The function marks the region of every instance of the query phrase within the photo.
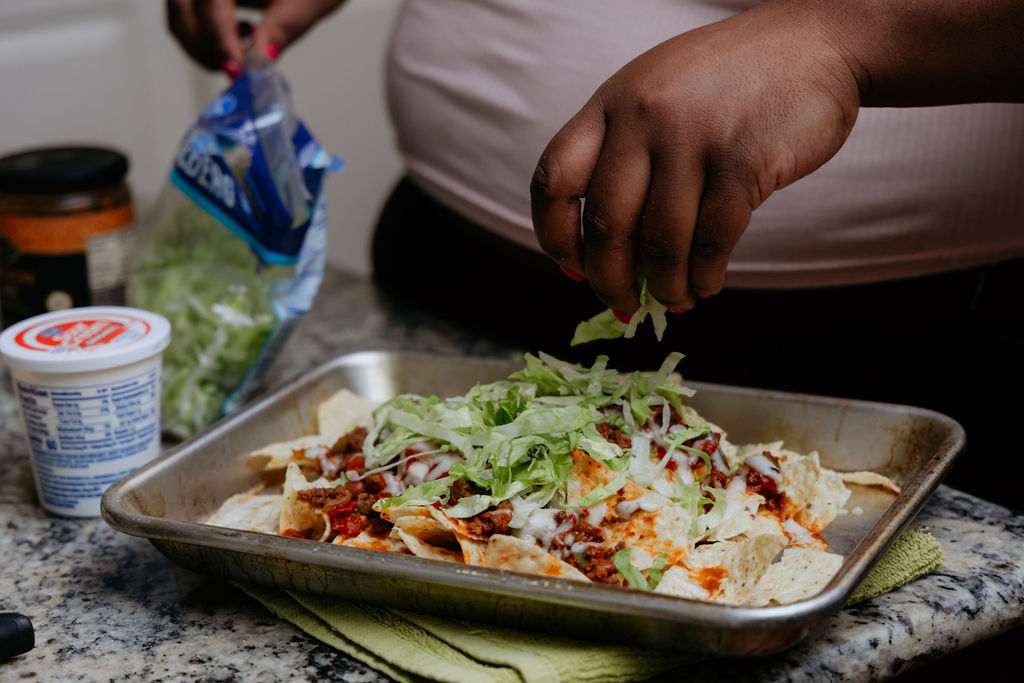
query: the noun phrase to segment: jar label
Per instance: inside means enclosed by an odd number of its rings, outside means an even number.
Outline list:
[[[134,219],[133,206],[129,203],[106,209],[59,216],[23,216],[0,214],[0,234],[23,254],[67,254],[84,252],[91,237],[98,234],[130,227]]]
[[[62,216],[24,216],[0,215],[0,307],[4,327],[40,313],[90,305],[123,305],[126,301],[127,261],[134,237],[132,206],[128,204],[102,210]]]

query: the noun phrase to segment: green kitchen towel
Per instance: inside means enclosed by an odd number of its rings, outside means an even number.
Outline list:
[[[699,658],[699,656],[596,643],[429,616],[395,609],[351,603],[341,600],[246,584],[235,584],[269,609],[319,640],[400,681],[441,681],[455,683],[495,682],[536,683],[640,681]],[[926,531],[910,530],[902,534],[849,598],[848,604],[875,597],[937,569],[944,562],[940,543]]]
[[[848,605],[878,596],[939,568],[943,563],[944,559],[941,546],[935,538],[925,531],[911,529],[900,535],[893,543],[887,552],[852,593],[846,604]]]

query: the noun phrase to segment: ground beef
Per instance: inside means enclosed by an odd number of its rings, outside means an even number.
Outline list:
[[[713,466],[711,472],[703,483],[707,486],[719,488],[725,488],[728,483],[729,475],[714,467]]]
[[[327,487],[323,488],[311,488],[297,491],[297,498],[302,501],[308,503],[313,507],[322,509],[335,506],[335,505],[349,501],[351,498],[351,493],[344,487]]]
[[[624,548],[624,544],[620,542],[613,548],[607,548],[599,546],[592,546],[587,550],[583,566],[578,567],[587,577],[596,582],[618,585],[624,585],[625,580],[614,566],[613,557],[616,552]]]
[[[571,547],[577,543],[598,544],[604,541],[604,533],[601,528],[591,525],[587,519],[585,510],[579,518],[574,514],[559,510],[554,517],[555,522],[560,525],[570,519],[573,523],[571,528],[555,536],[551,542],[550,551],[556,556],[586,573],[591,557],[602,558],[602,550],[599,545],[588,546],[582,565]],[[614,572],[614,564],[610,568]]]
[[[509,534],[509,524],[512,518],[512,504],[508,501],[504,501],[494,510],[481,513],[467,520],[467,530],[472,534],[482,536],[490,536],[494,534]]]
[[[663,414],[662,409],[657,409],[654,415],[650,419],[649,423],[655,430],[662,430]],[[684,424],[683,419],[675,409],[676,408],[670,406],[669,426]]]
[[[367,522],[366,532],[378,538],[384,538],[388,537],[393,526],[374,511],[370,511],[372,512],[366,516]]]
[[[778,512],[784,508],[784,495],[778,488],[777,482],[773,478],[749,468],[746,475],[745,482],[748,490],[763,496],[765,500],[764,505],[766,509]],[[775,466],[779,467],[779,460],[766,451],[764,455],[774,461]]]
[[[377,499],[373,494],[365,493],[359,493],[356,499],[356,511],[360,514],[367,516],[374,514],[376,514],[373,510],[373,506]]]
[[[449,488],[449,498],[447,507],[453,506],[462,498],[471,495],[479,495],[487,492],[486,490],[468,481],[460,479],[456,479]]]
[[[363,466],[362,449],[367,433],[366,429],[362,427],[357,427],[338,439],[327,451],[322,457],[316,459],[316,462],[302,465],[303,471],[307,476],[323,476],[329,479],[334,479],[344,470],[350,469],[352,465],[358,463],[355,469],[361,470]]]
[[[590,542],[597,543],[604,540],[604,534],[601,528],[589,524],[586,520],[581,519],[575,527],[573,531],[574,537],[577,542]]]
[[[387,486],[387,481],[384,475],[380,473],[376,473],[367,476],[362,480],[365,487],[365,490],[371,494],[377,494],[384,490]]]
[[[632,440],[623,434],[621,428],[609,422],[603,422],[597,426],[597,431],[608,441],[624,449],[630,448],[632,444]]]
[[[356,427],[345,435],[341,436],[329,450],[331,455],[344,455],[362,452],[364,442],[367,435],[367,430],[363,427]]]

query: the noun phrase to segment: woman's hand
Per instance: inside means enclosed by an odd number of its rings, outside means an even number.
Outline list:
[[[239,70],[244,60],[243,31],[236,17],[236,6],[264,8],[261,20],[251,31],[250,39],[254,50],[274,57],[294,42],[320,20],[341,6],[345,0],[210,0],[166,0],[167,21],[171,32],[190,56],[201,65],[211,69]]]
[[[839,150],[854,124],[861,101],[856,70],[834,46],[834,37],[797,3],[767,3],[725,20],[683,34],[661,44],[629,63],[602,85],[584,107],[552,139],[540,159],[531,188],[533,219],[540,246],[561,267],[585,276],[599,298],[620,314],[630,314],[638,308],[637,271],[646,277],[649,293],[671,309],[690,309],[698,296],[720,291],[730,254],[746,229],[752,211],[772,193],[818,168]]]

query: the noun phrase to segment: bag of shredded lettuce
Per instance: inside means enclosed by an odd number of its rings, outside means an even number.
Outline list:
[[[322,279],[326,244],[324,183],[327,173],[341,170],[342,161],[324,151],[293,112],[287,83],[271,62],[250,60],[240,77],[199,115],[183,137],[164,187],[149,218],[143,224],[129,282],[129,304],[164,315],[172,324],[172,342],[165,352],[162,391],[163,430],[166,436],[183,440],[238,407],[250,397],[295,323],[311,306]]]

